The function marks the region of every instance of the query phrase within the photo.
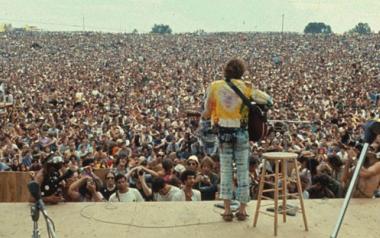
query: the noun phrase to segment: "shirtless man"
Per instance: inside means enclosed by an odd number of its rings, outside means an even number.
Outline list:
[[[374,196],[374,192],[379,188],[380,182],[380,160],[376,158],[376,154],[372,152],[368,152],[367,157],[361,170],[359,176],[357,184],[354,191],[353,198],[371,198]],[[348,187],[351,177],[352,177],[355,166],[351,167],[354,157],[358,157],[359,153],[355,152],[352,148],[348,152],[348,159],[345,166],[344,171],[342,178],[342,184],[344,187]],[[375,151],[378,151],[379,144],[375,143],[370,147],[377,148]]]

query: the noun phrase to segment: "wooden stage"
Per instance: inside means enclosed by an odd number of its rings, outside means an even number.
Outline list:
[[[155,202],[147,203],[70,203],[48,206],[48,213],[55,222],[57,236],[61,238],[71,237],[75,238],[112,237],[154,238],[159,237],[172,238],[187,237],[226,238],[245,237],[273,237],[273,217],[265,214],[260,214],[257,227],[253,228],[252,224],[255,201],[249,202],[248,209],[250,216],[246,222],[234,221],[230,223],[223,222],[220,214],[223,210],[214,206],[215,202],[173,202],[159,203]],[[282,223],[282,216],[279,216],[279,228],[277,237],[296,238],[310,238],[329,237],[335,225],[343,200],[307,200],[305,203],[310,232],[304,232],[302,217],[299,212],[295,217],[287,216],[287,223]],[[338,237],[356,237],[375,238],[380,237],[380,200],[365,199],[356,199],[351,202]],[[26,203],[0,203],[0,238],[14,238],[31,237],[32,231],[32,221],[30,215],[30,205]],[[45,224],[41,215],[39,222],[41,237],[47,237]],[[289,204],[297,204],[296,201],[289,201]]]

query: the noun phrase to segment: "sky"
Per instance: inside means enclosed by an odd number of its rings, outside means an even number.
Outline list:
[[[141,33],[149,32],[154,24],[166,24],[170,26],[174,33],[191,32],[202,29],[207,32],[236,31],[244,32],[249,31],[281,31],[282,25],[282,15],[284,15],[284,31],[302,32],[308,22],[323,22],[331,26],[334,33],[342,33],[352,29],[358,22],[365,22],[369,24],[372,30],[376,32],[380,32],[380,0],[375,0],[0,0],[0,23],[10,23],[15,27],[26,25],[34,25],[44,30],[59,31],[79,31],[83,30],[111,32],[132,32],[135,28]]]

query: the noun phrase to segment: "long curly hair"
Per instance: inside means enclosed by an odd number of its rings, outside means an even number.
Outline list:
[[[239,59],[231,59],[226,65],[224,69],[224,75],[227,80],[232,79],[240,79],[243,75],[246,69],[245,65],[243,61]]]

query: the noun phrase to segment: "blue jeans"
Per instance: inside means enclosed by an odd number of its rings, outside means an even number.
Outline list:
[[[238,128],[233,131],[220,131],[218,137],[219,141],[220,163],[221,178],[220,191],[220,198],[226,200],[231,200],[233,197],[233,173],[234,175],[233,160],[236,165],[237,179],[238,187],[237,185],[236,198],[240,203],[247,203],[250,201],[249,190],[249,183],[250,185],[249,176],[249,139],[247,130]]]

